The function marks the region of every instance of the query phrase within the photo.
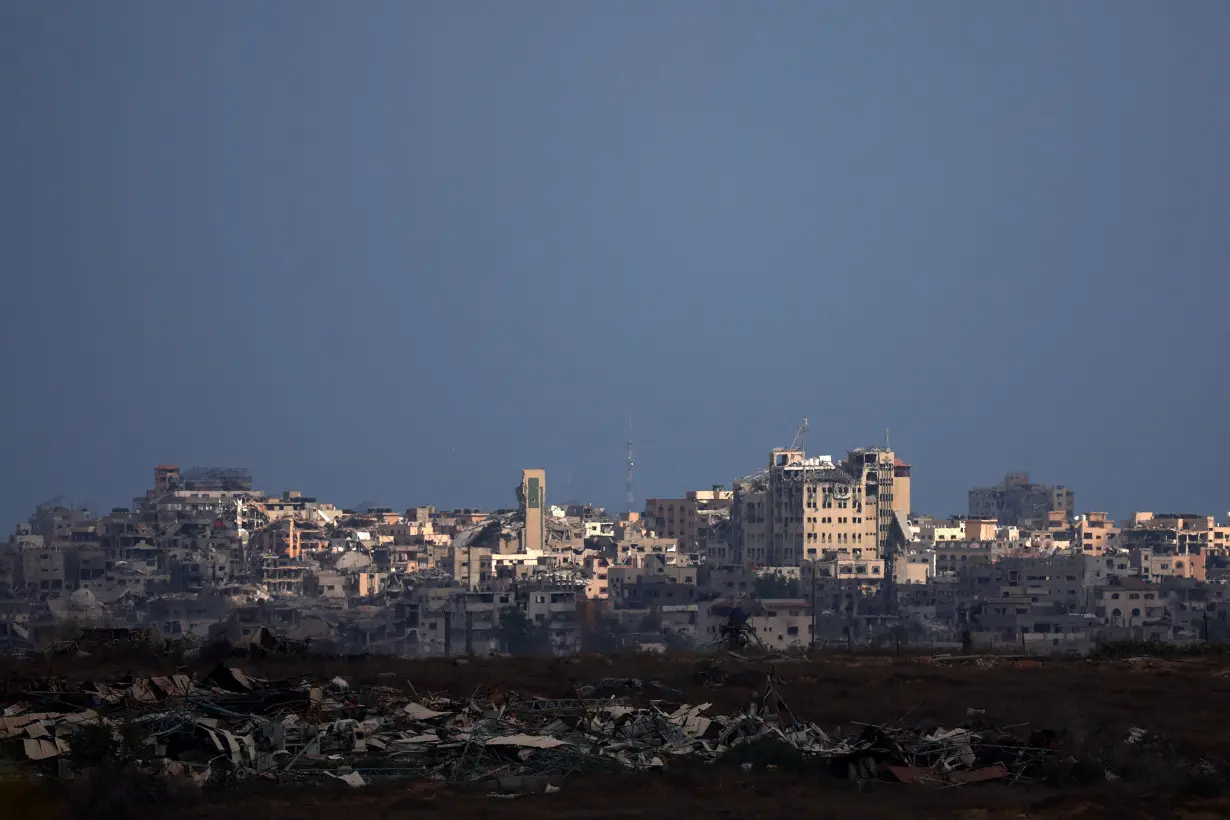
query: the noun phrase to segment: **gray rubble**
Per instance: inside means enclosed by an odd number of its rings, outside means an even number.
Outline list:
[[[284,783],[319,783],[337,779],[355,788],[389,778],[409,778],[455,784],[480,784],[498,794],[541,789],[574,774],[663,769],[692,762],[734,760],[747,769],[778,766],[783,756],[853,780],[889,779],[908,784],[957,786],[991,780],[1028,781],[1060,758],[1053,733],[1035,732],[1026,738],[994,728],[906,729],[854,723],[842,734],[796,718],[768,678],[760,696],[739,712],[715,715],[711,705],[650,700],[636,706],[631,698],[644,687],[637,680],[605,679],[579,688],[575,698],[544,698],[509,692],[499,687],[462,699],[386,685],[356,686],[344,678],[267,681],[221,665],[204,676],[175,675],[78,684],[54,679],[30,679],[10,693],[0,717],[0,749],[45,775],[72,777],[79,768],[95,764],[129,741],[124,762],[207,786],[258,778]],[[1124,741],[1139,746],[1160,742],[1153,736],[1138,730]],[[89,756],[86,744],[100,745],[111,750]]]

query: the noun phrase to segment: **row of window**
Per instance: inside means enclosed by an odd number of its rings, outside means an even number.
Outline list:
[[[833,533],[819,533],[809,532],[807,535],[807,541],[811,542],[830,543],[840,543],[844,544],[855,543],[861,543],[863,534],[859,533],[850,534],[846,533],[840,533],[836,534],[836,541]]]

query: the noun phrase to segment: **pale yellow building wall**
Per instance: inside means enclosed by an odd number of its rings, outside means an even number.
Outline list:
[[[546,483],[545,469],[525,469],[522,474],[521,491],[522,502],[525,520],[523,548],[528,551],[544,551],[545,547]]]

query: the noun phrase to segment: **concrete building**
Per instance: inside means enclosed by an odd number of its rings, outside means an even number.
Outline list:
[[[878,555],[884,557],[893,527],[898,518],[902,522],[907,520],[910,512],[911,490],[911,466],[898,458],[892,450],[885,448],[861,448],[849,452],[844,463],[846,471],[852,475],[860,476],[868,494],[875,490],[877,514],[876,543]],[[908,539],[908,530],[902,536]]]
[[[517,603],[531,621],[547,631],[553,652],[558,655],[572,654],[580,649],[580,621],[577,608],[577,596],[575,591],[555,588],[520,589],[517,596]]]
[[[1185,513],[1166,513],[1138,512],[1133,514],[1119,535],[1119,545],[1123,548],[1147,548],[1159,553],[1185,554],[1204,551],[1218,530],[1214,517]]]
[[[909,468],[888,449],[863,449],[852,451],[840,465],[829,456],[807,457],[804,451],[778,448],[771,451],[767,468],[735,482],[731,512],[732,562],[752,566],[799,566],[804,562],[839,559],[871,560],[885,557],[890,538],[905,539],[905,518],[909,500]]]
[[[492,552],[489,548],[469,546],[463,549],[455,549],[451,551],[452,564],[451,569],[453,579],[467,590],[476,591],[485,588],[486,584],[494,577],[494,565]]]
[[[1111,626],[1137,626],[1162,620],[1167,614],[1166,608],[1167,598],[1162,592],[1160,586],[1135,578],[1114,578],[1110,584],[1097,589],[1097,603],[1096,614]]]
[[[1073,539],[1076,546],[1084,554],[1097,556],[1118,547],[1119,530],[1106,512],[1091,512],[1079,517],[1073,527]]]
[[[718,485],[708,490],[689,491],[683,499],[651,498],[646,500],[644,520],[650,529],[659,537],[679,539],[681,544],[689,548],[694,546],[704,550],[707,546],[709,531],[715,517],[723,511],[729,509],[733,501],[733,492]]]
[[[1206,554],[1202,552],[1186,554],[1155,554],[1153,550],[1148,548],[1139,548],[1131,551],[1132,565],[1136,575],[1145,582],[1173,578],[1186,578],[1201,581],[1207,580]]]
[[[522,479],[518,494],[524,518],[523,534],[521,547],[523,551],[546,552],[546,484],[545,469],[527,469],[522,471]]]
[[[748,599],[727,598],[698,603],[695,633],[697,642],[703,644],[717,643],[722,640],[721,627],[728,622],[730,607],[739,606],[749,613],[748,625],[759,641],[770,649],[779,650],[806,648],[811,643],[813,618],[810,603],[802,599],[765,599],[758,602]]]
[[[995,519],[975,519],[971,518],[964,521],[964,540],[973,542],[996,541],[999,525]]]
[[[1073,492],[1062,485],[1050,486],[1031,482],[1027,472],[1009,473],[1000,485],[988,487],[975,487],[969,491],[969,517],[976,519],[995,519],[1001,524],[1018,526],[1033,529],[1045,529],[1050,512],[1061,512],[1066,520],[1072,516],[1075,509]]]
[[[918,540],[926,543],[945,542],[954,542],[966,540],[966,531],[964,519],[952,520],[937,520],[930,518],[925,518],[919,520],[918,531]]]
[[[869,471],[863,467],[855,475],[834,463],[830,456],[807,457],[803,451],[778,448],[770,452],[768,467],[761,472],[735,482],[732,526],[735,536],[735,560],[750,566],[798,566],[805,560],[819,560],[829,552],[839,555],[877,557],[878,492],[865,480]]]
[[[933,551],[911,553],[900,556],[894,563],[894,581],[899,585],[926,584],[936,575],[936,557]]]

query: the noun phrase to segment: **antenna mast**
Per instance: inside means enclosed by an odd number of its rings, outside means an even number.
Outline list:
[[[634,499],[633,488],[633,470],[634,466],[633,453],[633,442],[630,436],[626,443],[627,447],[626,460],[626,491],[625,496],[626,512],[630,514],[633,512]]]
[[[808,417],[803,417],[802,422],[798,429],[789,449],[793,450],[798,449],[804,451],[805,456],[805,438],[809,428]]]

